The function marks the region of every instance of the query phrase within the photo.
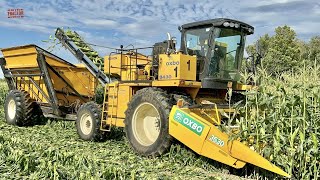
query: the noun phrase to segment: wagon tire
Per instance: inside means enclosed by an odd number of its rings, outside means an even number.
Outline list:
[[[33,123],[37,121],[37,118],[41,116],[42,113],[40,109],[38,104],[31,98],[28,92],[19,90],[10,90],[10,91],[6,97],[5,102],[5,118],[7,123],[12,125],[23,126],[28,126],[33,125]]]
[[[105,134],[100,130],[101,118],[101,109],[97,103],[93,102],[87,102],[80,107],[77,113],[76,126],[77,132],[80,138],[86,141],[103,141],[105,138]]]

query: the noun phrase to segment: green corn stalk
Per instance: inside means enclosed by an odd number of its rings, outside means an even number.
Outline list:
[[[69,29],[67,29],[66,31],[65,29],[65,34],[80,48],[84,53],[96,66],[102,70],[104,70],[104,62],[103,58],[99,56],[98,52],[94,50],[87,44],[83,41],[81,39],[75,32]]]

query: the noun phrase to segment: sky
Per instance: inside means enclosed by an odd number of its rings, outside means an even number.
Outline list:
[[[44,42],[42,40],[48,40],[50,35],[53,35],[57,27],[68,27],[78,32],[88,42],[99,45],[112,47],[127,46],[131,44],[137,47],[152,46],[154,43],[166,40],[168,31],[180,41],[180,35],[177,26],[187,23],[202,20],[217,18],[230,18],[239,20],[247,23],[255,27],[255,34],[247,37],[247,44],[252,43],[260,37],[267,33],[272,35],[275,28],[279,26],[288,25],[294,29],[300,39],[307,41],[313,36],[320,35],[320,1],[316,0],[295,1],[287,0],[170,0],[142,0],[138,1],[128,0],[34,0],[30,1],[20,0],[0,0],[0,48],[3,48],[28,44],[35,44],[46,49],[52,44]],[[62,47],[57,46],[54,50],[53,53],[73,63],[77,62],[73,56]],[[24,18],[8,18],[7,10],[13,8],[22,8],[24,11]],[[101,56],[109,54],[110,50],[99,47],[95,47]]]

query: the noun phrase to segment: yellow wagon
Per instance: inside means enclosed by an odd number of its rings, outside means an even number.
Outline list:
[[[30,123],[34,115],[38,115],[40,113],[47,117],[56,117],[68,119],[74,119],[76,118],[74,114],[80,105],[91,100],[95,97],[95,91],[97,84],[95,78],[82,64],[78,65],[74,65],[39,47],[35,45],[26,45],[10,48],[6,48],[1,50],[4,56],[0,61],[1,63],[1,67],[10,90],[6,103],[9,104],[9,108],[6,114],[7,118],[11,124],[21,124],[25,125]],[[21,109],[18,116],[14,117],[9,113],[17,109]],[[41,108],[42,112],[38,112]]]

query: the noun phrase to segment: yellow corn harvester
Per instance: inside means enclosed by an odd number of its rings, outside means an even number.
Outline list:
[[[14,56],[13,49],[3,49],[4,58],[1,66],[11,91],[7,97],[5,106],[6,118],[9,123],[20,125],[28,121],[29,116],[18,110],[26,107],[18,107],[22,104],[16,96],[23,97],[36,105],[32,107],[40,107],[44,116],[75,119],[77,131],[80,137],[85,140],[100,140],[114,127],[124,127],[129,143],[135,151],[144,156],[155,156],[163,154],[170,147],[173,137],[199,154],[236,168],[243,168],[246,162],[289,178],[288,174],[237,140],[229,140],[230,134],[221,131],[218,126],[225,122],[225,113],[234,113],[234,110],[229,108],[229,102],[234,103],[244,98],[240,93],[253,87],[239,83],[239,73],[245,45],[245,36],[253,34],[254,28],[246,23],[229,19],[214,19],[186,24],[179,27],[181,34],[181,47],[179,51],[175,50],[176,39],[168,34],[168,40],[156,44],[152,47],[127,49],[122,47],[104,57],[104,73],[82,52],[78,45],[85,42],[73,42],[62,29],[57,29],[56,36],[67,49],[69,49],[87,68],[73,66],[55,57],[54,61],[50,61],[51,56],[36,46],[38,56],[29,57],[21,52],[25,49],[17,47],[17,52]],[[93,101],[94,93],[98,80],[105,88],[103,105],[99,105]],[[68,72],[60,73],[66,68],[77,75],[81,68],[81,74],[91,80],[93,75],[96,81],[89,81],[81,86],[72,75],[64,76]],[[35,61],[31,68],[40,69],[36,74],[20,69],[25,61]],[[149,48],[152,50],[152,56],[147,56],[137,51],[145,51]],[[231,101],[227,102],[225,97],[232,92]],[[50,98],[39,98],[34,94],[42,94]],[[53,63],[63,62],[61,66]],[[79,82],[85,80],[80,76]],[[67,93],[62,89],[68,89]],[[71,106],[75,104],[82,106]],[[61,83],[57,83],[60,79]]]

